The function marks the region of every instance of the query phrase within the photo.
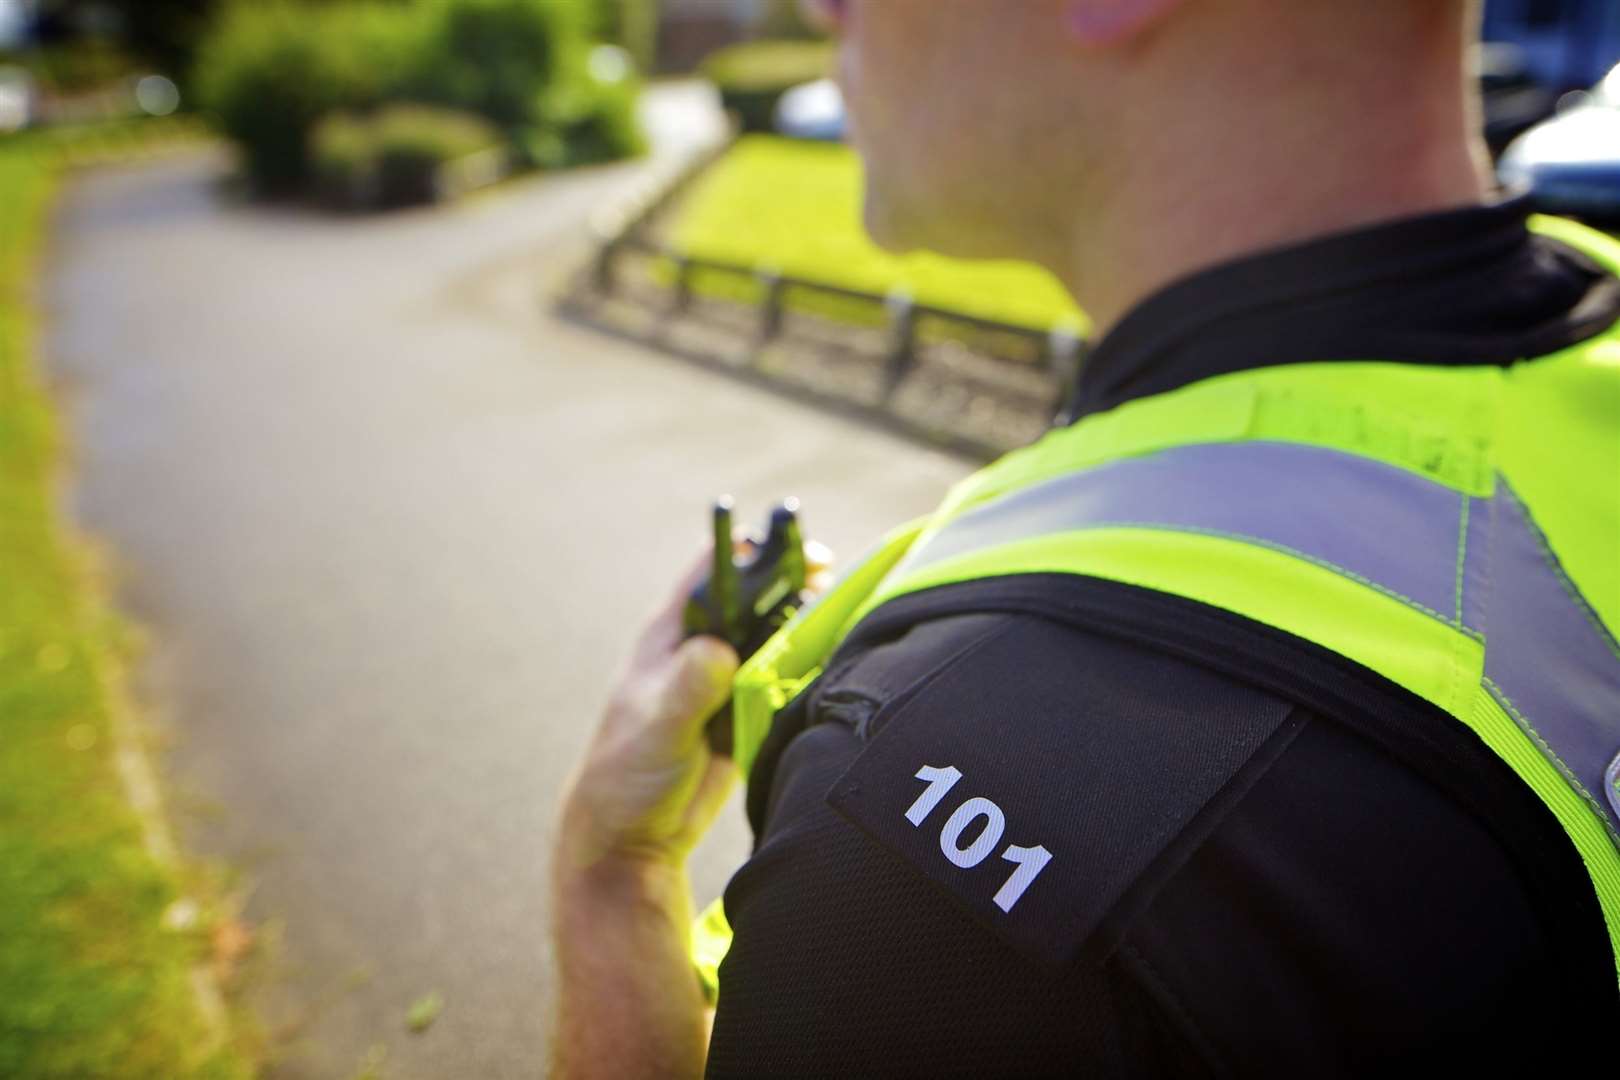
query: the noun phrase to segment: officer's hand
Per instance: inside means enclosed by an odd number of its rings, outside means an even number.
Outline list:
[[[736,776],[731,761],[710,753],[705,736],[705,721],[726,701],[739,660],[731,646],[716,637],[701,636],[682,641],[681,614],[687,598],[710,564],[707,553],[687,572],[669,600],[642,633],[610,699],[607,709],[568,787],[563,809],[563,854],[584,867],[613,856],[679,866],[711,822]]]
[[[719,809],[737,772],[731,760],[711,754],[705,733],[707,719],[727,699],[738,659],[729,645],[711,636],[682,641],[681,615],[688,596],[710,563],[707,555],[692,567],[662,610],[642,632],[601,721],[567,787],[552,866],[552,936],[559,979],[553,1074],[560,1077],[701,1074],[708,1035],[705,1003],[687,951],[692,902],[684,861]],[[827,552],[806,546],[812,587],[825,587]]]
[[[564,799],[560,855],[582,868],[612,857],[679,866],[709,826],[737,776],[731,760],[711,753],[705,735],[706,720],[726,701],[739,660],[732,648],[716,637],[701,636],[682,641],[681,615],[688,596],[707,571],[712,561],[707,553],[692,565],[660,612],[643,631],[611,697],[604,716],[570,782]],[[805,544],[809,591],[820,592],[829,584],[832,555],[826,547],[812,541]],[[738,540],[739,552],[746,551],[749,541]]]

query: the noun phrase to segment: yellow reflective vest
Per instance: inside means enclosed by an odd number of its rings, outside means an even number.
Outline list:
[[[1510,366],[1434,367],[1373,361],[1274,366],[1219,376],[1090,416],[994,463],[956,486],[935,514],[897,529],[818,602],[802,612],[738,671],[734,692],[735,756],[746,775],[777,711],[816,677],[837,644],[867,614],[895,597],[972,580],[1033,573],[1082,574],[1182,596],[1272,626],[1358,663],[1438,707],[1477,734],[1555,814],[1590,873],[1609,931],[1611,952],[1620,957],[1620,405],[1620,328],[1575,346]],[[1620,243],[1566,220],[1536,218],[1531,224],[1620,274]],[[698,969],[712,988],[730,935],[718,904],[700,919],[693,937]]]

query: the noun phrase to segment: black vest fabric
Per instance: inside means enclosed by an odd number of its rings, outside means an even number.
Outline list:
[[[1215,608],[1121,584],[1060,574],[964,582],[895,599],[862,620],[812,687],[778,716],[750,776],[748,807],[757,847],[725,891],[735,941],[723,965],[709,1075],[1354,1075],[1393,1065],[1500,1072],[1598,1056],[1620,1012],[1603,917],[1585,871],[1555,818],[1468,729],[1386,680],[1312,644]],[[1507,363],[1589,338],[1620,317],[1620,285],[1570,249],[1528,233],[1522,201],[1395,222],[1232,263],[1179,282],[1137,307],[1095,351],[1078,388],[1080,414],[1254,364],[1382,358],[1419,364]],[[1002,849],[1049,851],[1050,861],[1002,919],[985,917],[1017,870]],[[960,775],[934,805],[924,796],[945,772]]]

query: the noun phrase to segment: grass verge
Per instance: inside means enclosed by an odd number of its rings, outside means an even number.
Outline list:
[[[87,553],[60,518],[56,481],[62,447],[54,413],[35,361],[37,324],[34,288],[42,231],[64,157],[112,156],[131,144],[122,129],[0,138],[0,733],[0,1076],[34,1078],[231,1078],[251,1075],[247,1059],[203,1012],[192,980],[208,962],[210,930],[207,912],[180,930],[163,925],[176,899],[198,891],[194,873],[160,856],[147,834],[151,824],[129,802],[125,779],[132,736],[119,697],[122,635],[95,580]]]
[[[907,291],[917,302],[1042,330],[1066,323],[1085,332],[1090,326],[1061,285],[1043,269],[1011,261],[966,262],[926,253],[898,257],[881,251],[866,236],[860,217],[862,179],[859,158],[846,146],[757,135],[744,137],[699,178],[678,205],[668,236],[675,249],[688,256],[730,262],[811,280],[885,295],[896,289]],[[835,318],[864,322],[882,314],[870,306],[789,292],[786,303]],[[759,286],[731,275],[699,273],[692,280],[697,291],[748,301],[758,299]]]

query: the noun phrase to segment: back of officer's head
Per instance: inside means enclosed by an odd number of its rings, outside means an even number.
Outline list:
[[[1064,254],[1042,249],[1072,242],[1052,222],[1105,217],[1136,188],[1171,178],[1190,193],[1238,174],[1345,155],[1420,153],[1437,128],[1465,129],[1464,52],[1476,16],[1468,0],[824,0],[843,40],[840,67],[856,142],[868,169],[867,224],[877,241],[896,249],[926,247],[958,255],[1033,257],[1050,265]]]

